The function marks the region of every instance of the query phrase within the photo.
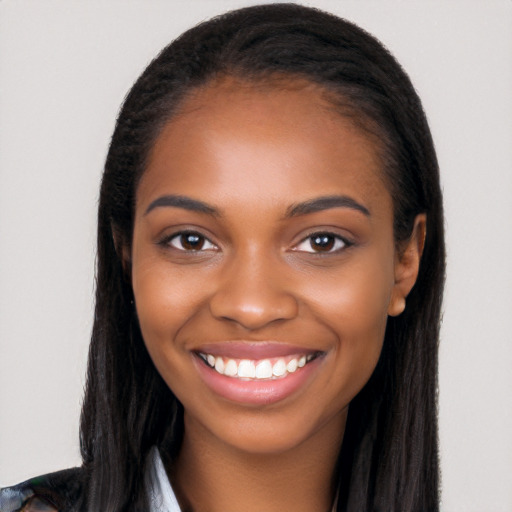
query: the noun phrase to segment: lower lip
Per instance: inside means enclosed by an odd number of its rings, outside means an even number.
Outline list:
[[[257,405],[265,405],[274,403],[283,400],[305,386],[312,375],[319,367],[322,356],[318,357],[308,363],[303,367],[283,377],[275,379],[253,380],[246,380],[222,375],[205,364],[199,356],[194,356],[196,366],[201,377],[208,387],[216,394],[228,400],[244,404]]]

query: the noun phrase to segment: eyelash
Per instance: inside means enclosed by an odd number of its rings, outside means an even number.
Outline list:
[[[295,251],[319,255],[339,253],[353,245],[353,243],[337,234],[325,231],[319,231],[309,235],[301,240],[294,248]],[[327,242],[328,245],[327,250],[313,250],[312,245],[314,239],[316,239],[320,242]],[[308,244],[312,250],[300,249],[303,244]]]
[[[202,251],[216,250],[218,247],[206,237],[199,232],[190,230],[191,231],[184,231],[172,234],[172,235],[163,239],[160,244],[165,246],[169,246],[179,251],[188,252],[198,253]],[[185,237],[194,237],[201,242],[202,242],[199,248],[187,248],[183,246],[183,244]],[[178,241],[181,247],[176,246],[172,241]],[[203,248],[206,243],[210,247]]]
[[[298,244],[294,246],[293,250],[299,252],[321,255],[339,253],[354,244],[343,237],[333,233],[323,231],[319,231],[311,234],[301,240]],[[162,240],[160,244],[165,246],[169,246],[179,251],[194,253],[205,251],[217,250],[219,248],[206,237],[199,232],[195,231],[182,231],[171,235]],[[314,250],[313,245],[315,238],[317,243],[323,243],[327,245],[327,250]],[[199,248],[185,247],[183,243],[199,243]],[[302,246],[309,243],[311,250],[307,250],[307,248]],[[190,237],[188,241],[185,242],[185,237]]]

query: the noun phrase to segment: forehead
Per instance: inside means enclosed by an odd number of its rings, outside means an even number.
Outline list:
[[[218,191],[220,196],[238,195],[250,191],[251,195],[278,196],[284,190],[303,196],[334,193],[335,188],[340,186],[362,199],[388,194],[384,182],[381,161],[376,143],[350,118],[342,116],[327,99],[326,95],[320,87],[304,80],[284,81],[254,84],[231,78],[226,78],[192,92],[183,103],[178,114],[165,126],[155,143],[137,193],[138,201],[161,192],[178,193],[194,196]]]

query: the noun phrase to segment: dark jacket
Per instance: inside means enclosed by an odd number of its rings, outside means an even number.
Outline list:
[[[0,489],[0,512],[69,512],[77,510],[82,491],[83,471],[79,468],[74,468],[36,477],[11,487]]]

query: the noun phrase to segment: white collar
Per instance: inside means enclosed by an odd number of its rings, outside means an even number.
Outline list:
[[[150,502],[150,507],[149,512],[181,512],[181,510],[169,480],[159,453],[157,448],[153,447],[150,454],[152,462],[146,473],[146,486]]]

